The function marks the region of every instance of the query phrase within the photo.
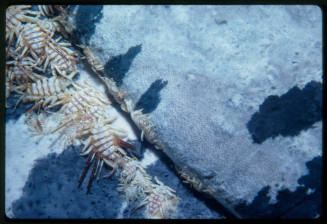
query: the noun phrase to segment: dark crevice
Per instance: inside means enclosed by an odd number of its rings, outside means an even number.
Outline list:
[[[177,173],[174,162],[163,152],[155,149],[150,143],[146,142],[144,144],[146,148],[152,149],[151,151],[155,153],[158,158],[155,164],[153,164],[147,167],[147,171],[149,175],[161,177],[158,179],[163,182],[168,186],[176,190],[176,194],[180,199],[179,210],[182,210],[183,214],[191,213],[191,209],[199,209],[200,206],[204,213],[209,209],[213,213],[212,216],[219,215],[223,214],[226,218],[231,219],[236,219],[236,217],[226,208],[210,195],[206,193],[198,191],[189,185],[182,182],[179,174]],[[193,195],[191,198],[195,197],[197,201],[189,201],[189,195]],[[192,218],[216,218],[214,217],[195,217],[194,214]],[[176,217],[179,218],[186,218],[184,217]],[[189,215],[192,216],[192,214]]]
[[[22,115],[30,109],[34,104],[33,102],[29,103],[23,103],[22,101],[18,104],[16,108],[15,109],[15,104],[16,106],[17,102],[22,95],[20,94],[15,93],[11,93],[6,102],[7,106],[5,109],[5,121],[7,122],[10,120],[18,120],[20,117]]]
[[[312,127],[314,123],[322,119],[322,84],[319,82],[311,81],[301,90],[296,86],[292,88],[286,93],[280,96],[272,95],[266,98],[266,99],[260,107],[259,111],[255,113],[247,124],[247,128],[251,135],[254,143],[261,143],[270,137],[274,138],[280,135],[285,136],[297,136],[302,130],[306,130]]]

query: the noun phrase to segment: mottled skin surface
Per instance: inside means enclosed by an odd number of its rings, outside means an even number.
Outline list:
[[[105,6],[103,10],[103,17],[97,24],[89,43],[97,53],[105,65],[119,54],[121,61],[126,55],[126,63],[119,61],[120,65],[129,66],[122,69],[111,66],[115,71],[106,71],[118,75],[121,88],[127,92],[127,96],[147,111],[159,138],[164,144],[164,151],[176,165],[186,168],[195,174],[207,185],[215,191],[214,197],[219,200],[223,200],[233,207],[246,203],[250,204],[263,189],[269,188],[267,205],[277,205],[279,192],[284,189],[294,192],[299,187],[298,180],[309,172],[306,163],[321,155],[321,117],[319,113],[321,106],[322,45],[321,14],[319,7],[311,6],[174,6],[125,7]],[[167,81],[167,85],[154,91],[148,91],[156,80]],[[255,114],[268,105],[268,109],[258,120]],[[142,46],[141,50],[132,55],[127,53],[136,46]],[[147,92],[153,92],[152,97],[146,96],[146,102],[140,102]],[[289,208],[276,212],[271,216],[278,217]],[[272,101],[268,99],[278,96],[277,101]],[[287,118],[298,116],[293,122]],[[240,210],[246,216],[245,210]],[[293,113],[292,108],[298,112]]]

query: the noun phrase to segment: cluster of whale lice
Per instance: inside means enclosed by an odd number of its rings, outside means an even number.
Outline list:
[[[145,218],[171,218],[177,210],[178,199],[171,188],[167,187],[155,177],[153,178],[147,174],[145,169],[128,150],[136,150],[135,146],[127,142],[127,131],[116,127],[112,125],[116,118],[112,113],[108,112],[111,103],[108,97],[95,87],[77,79],[78,70],[77,65],[84,57],[92,69],[105,83],[109,92],[116,101],[120,103],[122,109],[130,114],[132,119],[142,131],[142,139],[144,137],[158,148],[162,147],[161,143],[156,139],[146,115],[142,114],[141,110],[134,111],[134,106],[132,102],[126,99],[126,94],[118,88],[109,74],[104,75],[103,67],[85,44],[81,45],[74,44],[72,40],[73,23],[67,21],[74,17],[68,6],[54,5],[45,5],[34,7],[27,5],[16,5],[7,7],[6,19],[6,107],[16,107],[21,103],[34,103],[25,114],[25,121],[29,126],[31,133],[39,139],[46,135],[58,134],[56,141],[61,144],[62,149],[77,142],[85,145],[80,155],[88,156],[87,164],[81,174],[78,186],[81,186],[90,167],[92,171],[87,186],[87,192],[89,192],[94,178],[99,178],[104,165],[111,170],[107,177],[113,174],[118,178],[120,183],[118,189],[126,201],[139,203],[133,210],[145,206]],[[7,99],[12,94],[18,95],[16,105],[7,105]]]

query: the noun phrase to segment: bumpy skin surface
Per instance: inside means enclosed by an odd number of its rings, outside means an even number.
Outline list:
[[[322,47],[321,10],[315,6],[173,6],[136,7],[103,6],[103,18],[96,26],[96,32],[92,35],[90,42],[94,48],[102,47],[101,55],[125,55],[126,50],[138,44],[142,45],[142,50],[135,58],[127,73],[119,73],[119,65],[115,73],[124,76],[120,87],[127,91],[128,97],[136,103],[155,80],[164,79],[168,81],[168,85],[160,92],[161,100],[156,109],[150,113],[151,121],[159,137],[164,143],[164,151],[178,166],[187,168],[198,176],[202,182],[216,191],[214,196],[217,200],[226,199],[232,207],[243,201],[250,203],[259,196],[267,207],[284,196],[285,190],[292,192],[300,187],[299,178],[309,172],[305,164],[321,154],[321,122],[315,111],[320,107],[319,102],[314,103],[321,93],[320,89],[322,78]],[[310,89],[317,94],[307,91],[306,85],[313,82],[317,87]],[[319,120],[309,128],[302,129],[299,124],[312,124],[315,119]],[[305,116],[307,110],[303,105],[307,105],[313,116]],[[170,29],[158,29],[158,18],[163,26]],[[304,104],[305,100],[299,100],[304,95],[310,101]],[[263,216],[272,210],[261,209]],[[292,100],[285,99],[287,95],[293,95]],[[296,194],[290,193],[296,202]],[[254,206],[261,202],[254,200]],[[143,21],[148,21],[145,29]],[[292,123],[293,128],[285,128]],[[194,18],[195,14],[202,16]]]
[[[94,86],[73,79],[78,72],[75,62],[77,53],[69,48],[69,43],[60,42],[61,36],[55,41],[54,37],[56,33],[65,32],[58,28],[66,22],[62,19],[68,16],[63,14],[61,18],[43,19],[36,17],[36,19],[15,21],[20,27],[15,36],[7,37],[8,41],[16,40],[16,48],[11,48],[10,43],[7,47],[8,57],[13,62],[7,61],[7,75],[6,79],[7,93],[8,96],[12,90],[21,95],[22,103],[32,102],[35,104],[26,116],[25,122],[30,126],[31,134],[41,138],[46,135],[60,134],[54,141],[60,148],[65,149],[68,145],[84,143],[81,155],[88,155],[88,160],[81,174],[79,181],[80,186],[93,162],[94,163],[87,186],[87,192],[90,192],[93,180],[99,175],[104,164],[111,169],[109,176],[115,173],[119,176],[120,184],[118,190],[125,195],[126,201],[143,201],[151,195],[160,193],[157,189],[162,189],[165,196],[166,188],[162,183],[158,184],[152,183],[151,178],[140,164],[138,160],[127,153],[127,149],[136,150],[135,146],[127,142],[127,134],[126,130],[111,126],[116,117],[110,113],[111,103],[105,95]],[[84,51],[95,72],[102,72],[103,68],[92,55],[87,46]],[[43,6],[38,8],[43,12],[35,12],[39,15],[54,16],[54,10],[62,14],[62,7],[53,8]],[[115,82],[110,88],[114,98],[124,101],[124,93],[116,88]],[[44,109],[41,114],[35,113],[33,109],[37,106]],[[32,72],[27,78],[21,71],[25,69]],[[164,218],[169,218],[170,214],[165,212]],[[16,18],[23,18],[24,12],[16,12],[23,13]],[[56,107],[60,107],[55,111],[48,111]],[[170,197],[177,199],[173,194],[169,193]],[[45,73],[50,66],[50,74]],[[152,217],[158,213],[147,215]],[[146,201],[151,204],[151,199]],[[13,86],[8,85],[13,82]]]

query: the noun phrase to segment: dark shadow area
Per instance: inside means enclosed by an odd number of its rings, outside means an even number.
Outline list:
[[[53,218],[115,218],[119,212],[122,202],[117,191],[118,182],[117,177],[114,176],[109,179],[100,179],[97,183],[96,179],[93,183],[89,194],[86,194],[86,187],[91,171],[90,169],[80,189],[78,186],[78,181],[88,158],[79,156],[79,150],[69,148],[59,155],[53,153],[44,158],[37,160],[34,167],[31,171],[23,189],[23,193],[21,197],[13,203],[12,211],[16,218],[32,218],[36,219]],[[110,171],[107,169],[103,169],[102,174],[103,175]]]
[[[15,106],[17,102],[21,96],[20,94],[13,93],[12,92],[8,98],[7,97],[7,102],[6,102],[8,107],[6,108],[5,109],[5,121],[7,122],[10,120],[18,120],[20,116],[29,110],[34,104],[33,102],[29,103],[22,103],[21,101],[15,109]]]
[[[260,107],[259,112],[255,113],[247,124],[247,128],[251,135],[254,143],[262,143],[268,138],[272,137],[273,138],[279,135],[286,136],[294,136],[299,134],[303,130],[308,130],[316,122],[322,120],[322,84],[319,82],[311,81],[301,90],[296,86],[291,89],[285,94],[280,96],[272,95],[267,98]]]
[[[287,189],[279,191],[277,197],[277,203],[273,204],[269,204],[269,198],[268,193],[270,188],[269,186],[263,187],[250,205],[246,205],[246,203],[242,203],[236,206],[236,210],[246,218],[253,218],[257,219],[264,218],[290,218],[294,219],[315,218],[317,214],[321,215],[322,207],[322,156],[318,156],[305,164],[309,170],[309,174],[301,177],[298,180],[299,187],[293,192],[292,192]],[[310,188],[314,192],[310,194],[306,194]]]
[[[90,37],[94,34],[95,30],[95,23],[99,22],[100,20],[103,16],[103,6],[101,5],[80,5],[77,11],[76,16],[76,28],[73,33],[73,37],[75,44],[88,43],[90,39]]]
[[[231,219],[236,218],[213,198],[205,193],[199,192],[194,189],[189,185],[183,183],[176,172],[174,163],[172,162],[170,158],[161,151],[153,149],[152,151],[157,155],[159,159],[153,164],[148,166],[146,170],[152,177],[157,176],[159,180],[163,182],[163,183],[176,191],[176,195],[180,198],[178,209],[177,219],[218,219],[229,218]],[[149,144],[147,147],[151,147]]]
[[[80,188],[78,188],[78,182],[87,161],[87,157],[82,157],[78,154],[82,147],[75,148],[69,147],[59,155],[52,153],[46,157],[36,161],[34,167],[31,171],[23,189],[23,194],[19,199],[13,202],[12,211],[15,219],[65,219],[69,218],[80,219],[115,219],[121,210],[122,204],[122,200],[117,190],[119,182],[117,176],[112,176],[111,178],[101,179],[98,181],[94,180],[89,194],[86,194],[87,183],[90,176],[93,164],[90,168]],[[180,202],[178,209],[177,218],[201,218],[222,219],[219,207],[213,199],[208,198],[184,185],[176,175],[173,170],[173,166],[168,167],[160,159],[154,166],[150,166],[147,172],[151,175],[156,175],[162,182],[175,190]],[[144,218],[144,206],[131,215],[131,211],[139,204],[131,202],[123,212],[123,218]],[[102,175],[108,174],[109,169],[103,169]]]
[[[23,103],[23,101],[20,101],[20,102],[15,109],[15,106],[22,95],[23,94],[18,94],[13,92],[10,95],[7,99],[7,106],[5,109],[5,121],[7,122],[10,120],[17,120],[27,112],[35,105],[40,101],[32,101],[27,103]],[[63,106],[59,105],[54,107],[47,110],[47,114],[51,113],[56,112]],[[44,110],[41,106],[41,108],[35,107],[33,111],[36,112],[40,113],[40,114],[44,112]]]
[[[140,141],[136,140],[128,140],[127,142],[135,146],[136,148],[136,150],[131,149],[127,148],[124,148],[128,153],[134,156],[139,160],[142,160],[144,156],[144,152],[145,150],[142,143]]]
[[[108,74],[110,78],[113,78],[117,85],[117,86],[121,86],[123,82],[123,80],[131,65],[136,55],[140,53],[142,49],[142,45],[136,45],[138,46],[130,47],[129,49],[125,54],[112,57],[108,61],[104,66],[106,74]]]
[[[161,98],[160,97],[160,91],[167,85],[168,81],[164,81],[161,79],[156,79],[158,80],[154,81],[144,94],[142,95],[136,104],[135,109],[135,110],[142,109],[145,114],[153,112],[157,107],[160,102]]]

